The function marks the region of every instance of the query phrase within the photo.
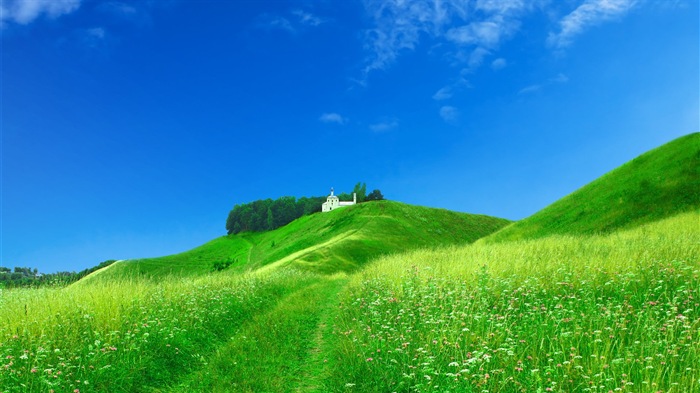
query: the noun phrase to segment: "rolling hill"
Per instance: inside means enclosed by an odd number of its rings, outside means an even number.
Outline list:
[[[2,292],[0,312],[0,391],[11,393],[58,391],[103,392],[323,392],[628,391],[632,386],[667,392],[699,392],[700,316],[700,209],[698,205],[698,134],[692,134],[647,153],[527,219],[501,230],[502,241],[475,241],[508,225],[508,220],[386,201],[361,204],[328,213],[306,216],[274,231],[223,236],[190,251],[166,257],[117,262],[68,287],[23,288]],[[215,262],[233,261],[229,270],[211,273]]]
[[[627,229],[671,216],[700,207],[700,133],[693,133],[677,139],[641,155],[527,218],[514,223],[484,239],[485,242],[499,242],[523,239],[533,239],[555,234],[584,234],[609,233],[618,229]]]
[[[194,249],[178,254],[157,258],[140,259],[117,262],[89,277],[85,281],[119,278],[126,276],[196,276],[210,273],[215,262],[224,260],[233,261],[230,271],[235,273],[276,266],[291,266],[319,273],[352,272],[374,257],[419,248],[431,248],[444,245],[467,244],[496,231],[508,224],[508,220],[493,217],[453,212],[448,210],[414,206],[392,201],[378,201],[352,206],[327,213],[304,216],[281,228],[267,232],[254,233],[250,232],[221,237]]]

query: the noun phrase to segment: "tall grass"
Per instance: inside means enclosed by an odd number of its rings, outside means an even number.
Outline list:
[[[197,371],[171,391],[184,393],[197,392],[287,392],[313,391],[317,376],[325,365],[323,352],[324,338],[329,332],[327,326],[334,307],[337,303],[337,296],[347,279],[342,273],[332,276],[324,276],[321,280],[286,297],[268,311],[257,315],[245,324],[239,332],[218,349],[209,364]]]
[[[494,245],[481,244],[438,251],[418,251],[405,255],[383,258],[356,277],[346,290],[336,326],[334,362],[326,379],[326,391],[359,391],[526,392],[549,391],[576,392],[642,391],[685,392],[700,391],[700,246],[699,215],[697,211],[633,230],[605,236],[560,237]]]
[[[192,281],[165,279],[159,283],[143,280],[100,282],[90,285],[77,285],[60,289],[50,288],[4,291],[0,297],[0,392],[139,392],[173,383],[204,363],[212,351],[234,333],[242,323],[256,313],[274,305],[280,297],[315,281],[315,277],[309,274],[287,271],[274,273],[265,277],[245,276],[239,278],[217,275]]]

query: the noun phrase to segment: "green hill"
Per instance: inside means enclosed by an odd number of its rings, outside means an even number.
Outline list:
[[[700,207],[700,133],[694,133],[677,139],[650,151],[636,158],[531,216],[514,223],[483,240],[487,242],[538,238],[554,234],[583,234],[608,233],[618,229],[631,228]]]
[[[259,233],[243,233],[221,237],[194,249],[178,254],[164,257],[121,261],[91,276],[86,280],[117,278],[133,276],[195,276],[210,273],[216,261],[231,261],[233,265],[227,270],[235,273],[279,266],[291,266],[319,273],[352,272],[374,257],[419,248],[427,248],[457,244],[467,244],[496,231],[508,224],[508,220],[493,217],[453,212],[448,210],[414,206],[392,201],[378,201],[356,205],[328,213],[319,213],[302,217],[283,227],[272,231]]]

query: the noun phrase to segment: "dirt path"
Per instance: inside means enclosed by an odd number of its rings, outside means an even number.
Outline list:
[[[334,287],[332,292],[327,293],[324,303],[318,305],[320,316],[312,342],[312,344],[307,353],[307,359],[300,373],[301,377],[297,386],[294,390],[296,392],[323,392],[327,391],[323,387],[323,377],[326,373],[328,365],[328,357],[327,338],[332,334],[334,319],[339,302],[339,294],[348,280],[344,279],[341,284]]]

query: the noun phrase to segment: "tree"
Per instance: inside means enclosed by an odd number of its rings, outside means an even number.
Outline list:
[[[375,189],[366,197],[366,201],[382,200],[385,198],[384,197],[379,189]]]
[[[353,190],[353,191],[356,195],[357,199],[357,202],[360,203],[365,201],[367,197],[366,192],[366,183],[362,183],[358,182],[355,186]]]

